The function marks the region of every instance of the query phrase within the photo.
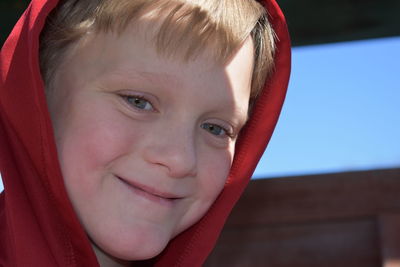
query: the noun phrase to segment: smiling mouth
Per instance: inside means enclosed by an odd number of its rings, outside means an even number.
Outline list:
[[[150,188],[146,186],[130,182],[118,176],[116,176],[122,183],[129,187],[129,188],[134,194],[156,203],[158,203],[162,205],[166,205],[170,206],[171,205],[178,200],[183,198],[169,193],[158,191],[152,188]]]

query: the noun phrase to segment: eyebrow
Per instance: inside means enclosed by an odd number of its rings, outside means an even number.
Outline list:
[[[141,71],[133,69],[125,69],[121,70],[118,70],[111,72],[110,76],[115,76],[120,77],[124,79],[127,79],[126,77],[130,77],[128,79],[131,80],[138,81],[136,80],[147,82],[149,83],[170,84],[176,85],[180,83],[179,82],[177,78],[175,76],[165,73]]]

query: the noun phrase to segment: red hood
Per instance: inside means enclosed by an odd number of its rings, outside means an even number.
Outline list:
[[[46,104],[43,82],[40,75],[38,55],[39,35],[49,12],[56,6],[58,0],[33,0],[15,27],[2,49],[0,56],[1,75],[0,98],[0,166],[5,190],[0,196],[0,266],[99,266],[88,239],[73,210],[65,190],[58,161],[52,127]],[[227,217],[246,186],[272,134],[280,113],[286,92],[290,70],[290,42],[284,17],[275,1],[269,0],[264,2],[270,16],[270,20],[278,38],[275,62],[275,72],[267,83],[237,144],[235,157],[227,183],[222,193],[206,215],[195,225],[172,240],[163,253],[155,259],[155,266],[201,266],[214,246]]]

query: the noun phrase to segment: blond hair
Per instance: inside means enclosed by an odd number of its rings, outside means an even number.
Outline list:
[[[265,9],[256,0],[63,0],[49,17],[41,36],[40,45],[40,64],[47,91],[51,88],[50,84],[57,69],[71,44],[77,41],[88,32],[96,33],[113,31],[120,33],[131,23],[139,22],[144,19],[149,19],[157,22],[158,28],[155,35],[155,49],[164,56],[171,56],[186,61],[194,58],[204,51],[210,52],[217,62],[226,62],[250,35],[253,40],[255,52],[250,103],[252,103],[261,90],[266,79],[273,67],[273,59],[275,47],[273,30],[269,23]]]

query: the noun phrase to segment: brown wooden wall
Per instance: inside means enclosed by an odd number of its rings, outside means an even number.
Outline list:
[[[243,196],[229,218],[216,247],[204,266],[209,267],[230,266],[303,267],[321,266],[326,267],[374,267],[378,266],[391,267],[400,266],[400,169],[381,170],[271,179],[252,180]]]

